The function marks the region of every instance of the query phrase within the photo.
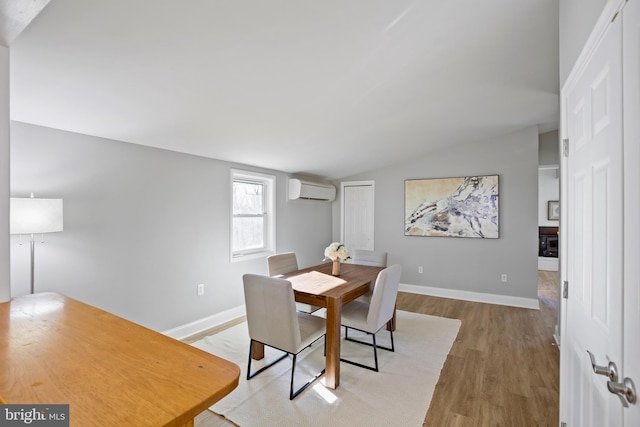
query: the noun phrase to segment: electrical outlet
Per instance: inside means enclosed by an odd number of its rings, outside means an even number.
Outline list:
[[[419,266],[418,269],[418,273],[421,274],[423,273],[423,266]]]
[[[501,281],[506,283],[507,281],[507,274],[502,274],[501,277]]]
[[[204,295],[205,285],[203,284],[198,284],[197,287],[197,295],[200,296]]]

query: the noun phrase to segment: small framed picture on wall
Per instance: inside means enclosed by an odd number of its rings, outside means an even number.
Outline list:
[[[560,218],[560,208],[559,201],[548,201],[548,220],[559,220]]]

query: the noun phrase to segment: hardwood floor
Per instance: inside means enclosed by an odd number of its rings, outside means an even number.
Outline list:
[[[539,271],[539,310],[525,309],[448,299],[399,292],[397,304],[397,309],[463,320],[461,328],[443,369],[423,425],[428,427],[457,426],[525,427],[534,426],[557,426],[559,418],[559,351],[553,339],[558,307],[558,276],[556,272]],[[234,425],[207,411],[195,419],[195,427]]]
[[[400,293],[398,298],[397,309],[446,317],[462,319],[461,329],[444,366],[423,426],[557,426],[559,418],[559,351],[553,339],[557,315],[558,301],[558,282],[557,273],[540,271],[539,276],[539,292],[540,310],[533,310]]]

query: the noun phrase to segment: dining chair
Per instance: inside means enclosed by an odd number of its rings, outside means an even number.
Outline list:
[[[350,251],[351,260],[353,264],[366,265],[382,267],[387,267],[387,252],[366,250],[360,249],[354,249]]]
[[[375,367],[369,366],[342,358],[341,361],[378,372],[378,364],[377,349],[379,348],[394,352],[393,328],[389,327],[391,347],[378,346],[376,342],[376,333],[393,320],[402,267],[397,263],[380,271],[376,279],[370,303],[354,300],[343,307],[341,323],[345,328],[345,339],[362,344],[373,346]],[[372,336],[372,344],[348,337],[348,329],[358,330]]]
[[[358,249],[354,249],[350,251],[351,261],[353,264],[366,265],[380,267],[387,267],[387,252]],[[357,298],[357,300],[369,303],[373,291],[368,291],[367,293]]]
[[[299,269],[298,267],[296,255],[292,252],[278,254],[267,257],[269,276],[277,276],[295,271]],[[320,309],[321,307],[303,303],[296,302],[296,306],[298,311],[309,313],[312,313]]]
[[[325,372],[324,368],[314,376],[301,387],[294,391],[294,378],[297,355],[326,334],[326,320],[321,317],[297,311],[295,306],[294,293],[291,283],[284,279],[252,274],[244,274],[243,280],[246,310],[246,314],[250,340],[247,374],[247,381],[282,360],[289,355],[293,355],[289,398],[292,400]],[[251,372],[253,346],[257,342],[284,352],[280,357],[254,372]]]

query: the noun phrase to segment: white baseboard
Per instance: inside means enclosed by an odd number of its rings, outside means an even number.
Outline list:
[[[535,299],[497,295],[423,286],[400,284],[400,291],[418,294],[470,301],[510,306],[533,309],[539,309],[539,301]],[[245,305],[243,305],[189,323],[163,332],[163,334],[179,340],[196,334],[218,326],[246,315]]]
[[[401,284],[399,290],[406,292],[418,294],[454,299],[493,304],[509,306],[532,309],[539,309],[539,302],[537,298],[535,299],[473,292],[469,291],[422,286],[405,284]]]
[[[548,257],[538,257],[538,270],[549,271],[559,271],[559,262],[558,258]]]
[[[172,329],[162,332],[163,334],[171,337],[180,340],[215,327],[236,319],[246,315],[246,310],[244,305],[243,305],[206,317]]]

